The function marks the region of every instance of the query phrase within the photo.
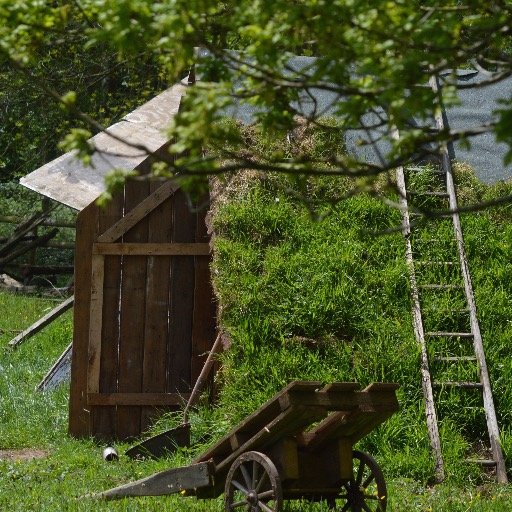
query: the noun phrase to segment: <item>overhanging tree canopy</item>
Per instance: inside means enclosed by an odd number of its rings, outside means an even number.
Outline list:
[[[194,64],[202,79],[188,94],[183,109],[170,130],[177,142],[171,150],[187,155],[169,163],[166,170],[201,178],[207,173],[228,173],[247,168],[291,173],[295,175],[314,174],[342,175],[356,178],[354,187],[369,186],[377,176],[405,162],[416,161],[435,152],[448,141],[465,140],[482,133],[495,132],[497,140],[512,144],[512,97],[507,98],[498,112],[482,123],[462,129],[433,130],[432,115],[443,104],[456,104],[461,87],[479,87],[485,95],[485,86],[508,78],[512,73],[512,4],[505,0],[490,3],[478,0],[436,2],[325,0],[282,1],[249,0],[219,2],[208,0],[79,0],[50,3],[0,1],[0,50],[3,60],[23,73],[30,75],[34,50],[51,36],[68,31],[71,17],[74,29],[86,35],[87,45],[110,44],[122,55],[146,53],[156,57],[172,83]],[[275,136],[287,136],[301,122],[329,131],[357,129],[378,134],[386,149],[374,162],[341,151],[319,157],[302,152],[264,152],[248,145],[242,131],[222,119],[231,105],[250,104],[262,129]],[[449,70],[470,65],[485,70],[486,78],[475,85],[457,81]],[[84,120],[72,94],[50,90],[46,91],[63,102],[71,112]],[[81,131],[69,139],[67,146],[85,150],[88,133]],[[445,74],[443,91],[436,93],[428,85],[429,77]],[[293,66],[290,59],[296,53],[315,57],[308,66]],[[318,90],[330,94],[328,112],[314,101]],[[390,129],[397,128],[401,138],[394,140]],[[95,131],[102,128],[87,118]],[[205,159],[204,147],[212,148]],[[327,123],[326,114],[335,116]],[[512,161],[512,150],[505,159]],[[208,52],[193,50],[199,46]]]

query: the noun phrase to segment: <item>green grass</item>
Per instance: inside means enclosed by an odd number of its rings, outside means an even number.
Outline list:
[[[462,462],[480,427],[454,396],[446,396],[446,409],[456,413],[441,423],[449,479],[444,484],[430,487],[433,464],[426,430],[418,366],[418,352],[412,332],[403,239],[396,233],[385,237],[374,234],[397,224],[399,215],[369,196],[359,196],[335,206],[324,204],[324,212],[331,211],[321,222],[313,221],[309,210],[285,193],[282,180],[252,178],[250,186],[234,188],[233,196],[218,206],[215,221],[217,237],[214,267],[215,285],[223,306],[222,323],[232,338],[232,349],[223,356],[224,367],[218,377],[224,387],[215,409],[204,405],[192,414],[194,447],[160,461],[132,462],[122,455],[126,445],[119,445],[120,461],[108,463],[101,459],[102,447],[90,440],[74,440],[67,436],[67,386],[45,394],[34,391],[38,383],[72,338],[71,315],[67,314],[14,351],[6,347],[9,340],[56,304],[48,299],[0,293],[0,449],[36,448],[49,450],[46,458],[24,462],[0,461],[0,510],[77,511],[93,510],[221,512],[223,500],[203,501],[181,497],[141,498],[106,503],[82,497],[171,467],[185,464],[292,379],[355,380],[364,385],[372,381],[398,381],[401,410],[357,446],[372,453],[382,466],[389,486],[390,511],[404,512],[412,510],[442,512],[512,510],[512,492],[508,486],[498,486],[476,468]],[[503,432],[503,445],[510,461],[512,456],[512,375],[510,306],[512,295],[512,228],[506,208],[462,217],[499,419]],[[296,502],[287,504],[287,511],[319,512],[327,507]],[[153,431],[164,430],[182,421],[177,415],[162,418]],[[324,188],[324,183],[300,184],[312,194]],[[463,197],[473,201],[470,178]],[[482,197],[490,191],[477,189]],[[341,186],[333,195],[344,193]]]

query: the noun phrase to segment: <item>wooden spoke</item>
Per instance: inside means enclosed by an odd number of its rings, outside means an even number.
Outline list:
[[[250,476],[248,471],[245,465],[243,464],[239,466],[242,473],[245,483],[248,489],[251,489],[252,479],[252,477]]]
[[[238,501],[231,504],[231,509],[234,509],[243,506],[247,506],[247,502],[244,498],[244,500]]]
[[[341,512],[385,512],[387,503],[387,491],[384,478],[380,468],[374,459],[370,455],[357,451],[353,451],[353,477],[343,485],[345,492],[336,497],[331,503],[331,509]]]
[[[232,481],[232,485],[242,492],[242,493],[247,494],[248,494],[249,491],[245,488],[238,482],[234,480]]]
[[[258,506],[264,512],[274,512],[276,509],[268,507],[265,503],[261,502]]]
[[[259,470],[260,467],[257,461],[253,461],[252,476],[252,488],[256,489],[258,480]]]
[[[257,483],[255,487],[256,492],[260,492],[259,491],[266,482],[268,478],[268,474],[265,472],[264,472],[261,477],[261,478]]]
[[[282,508],[282,489],[280,476],[273,462],[264,454],[257,452],[247,452],[238,457],[231,467],[226,478],[225,491],[225,510],[229,512],[242,507],[251,512],[280,512]]]

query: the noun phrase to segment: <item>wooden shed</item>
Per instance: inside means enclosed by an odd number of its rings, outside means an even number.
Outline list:
[[[69,433],[75,437],[93,436],[100,439],[128,439],[140,435],[161,412],[179,408],[190,392],[216,335],[216,307],[209,273],[210,249],[206,221],[207,208],[191,209],[177,182],[172,180],[131,179],[104,209],[94,202],[104,190],[104,177],[112,169],[139,170],[142,175],[149,170],[152,156],[136,147],[142,145],[154,154],[169,145],[164,130],[178,110],[186,86],[177,84],[92,139],[97,150],[93,157],[93,167],[84,166],[72,153],[65,154],[22,179],[22,184],[42,194],[79,210],[75,254],[75,299],[69,423]]]

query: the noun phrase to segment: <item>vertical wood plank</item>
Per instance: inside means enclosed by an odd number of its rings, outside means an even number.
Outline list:
[[[172,257],[171,265],[170,318],[169,349],[167,391],[172,392],[189,392],[191,387],[191,349],[192,321],[194,302],[194,262],[193,258],[185,256]],[[179,190],[175,195],[173,218],[174,216],[172,242],[195,242],[196,214],[191,212],[187,203],[187,199],[183,191]]]
[[[169,302],[171,257],[167,256],[147,257],[147,274],[144,343],[143,376],[142,392],[166,392],[167,356],[167,348],[169,333]],[[173,219],[173,197],[171,196],[150,214],[148,220],[148,241],[168,243],[172,241]],[[154,407],[143,407],[141,413],[141,430],[145,431],[151,424],[158,412]],[[150,182],[150,189],[151,193],[161,186],[162,182]]]
[[[88,393],[99,393],[100,373],[101,340],[102,326],[103,303],[104,265],[104,257],[100,255],[92,255],[91,290],[90,313],[88,358],[87,389]]]
[[[99,388],[100,393],[113,393],[117,391],[119,334],[120,310],[119,305],[121,278],[121,256],[105,256],[104,267],[103,307],[102,318],[101,343],[100,373]],[[110,440],[116,437],[116,406],[110,407],[91,407],[93,435],[97,438],[103,440]],[[100,236],[123,216],[124,191],[121,191],[112,198],[105,208],[100,211],[99,226]]]
[[[193,383],[197,380],[206,359],[207,353],[211,348],[216,336],[216,304],[211,281],[210,268],[211,258],[203,257],[194,257],[195,273],[192,342],[191,378]],[[206,220],[207,208],[196,213],[196,242],[201,243],[208,243],[210,239],[207,231]],[[213,382],[213,372],[209,377],[209,383]],[[200,203],[205,204],[209,198],[204,198]]]
[[[119,360],[118,392],[140,392],[142,388],[142,376],[143,370],[145,302],[146,286],[146,257],[142,256],[123,257],[122,264],[121,304],[120,327]],[[128,439],[140,435],[141,411],[140,406],[117,406],[116,434],[119,439]],[[125,214],[149,195],[149,184],[147,180],[127,180],[125,187]],[[147,242],[148,228],[148,219],[144,218],[123,236],[123,241],[143,243]]]
[[[90,316],[91,282],[92,260],[91,248],[96,238],[98,230],[98,208],[95,204],[91,204],[80,213],[77,218],[76,230],[77,234],[75,248],[75,270],[74,279],[75,285],[74,324],[69,407],[69,422],[68,427],[70,435],[77,437],[86,437],[90,435],[90,419],[86,401],[87,383],[87,368]]]

